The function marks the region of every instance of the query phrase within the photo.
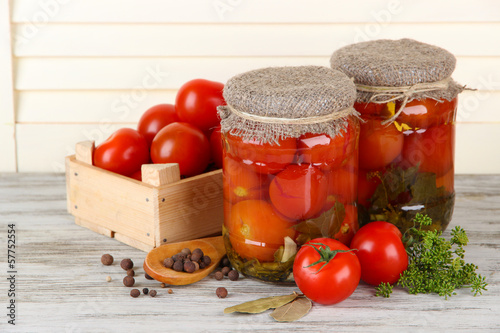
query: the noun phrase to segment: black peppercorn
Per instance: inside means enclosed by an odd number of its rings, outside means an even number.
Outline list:
[[[146,296],[149,292],[149,289],[147,288],[143,288],[143,292]]]
[[[169,258],[164,259],[163,264],[166,268],[172,268],[173,264],[174,264],[174,260],[173,259],[169,257]]]
[[[131,259],[123,259],[120,264],[120,265],[124,270],[128,270],[133,268],[133,263]]]
[[[101,256],[101,261],[103,265],[107,265],[107,266],[112,264],[114,260],[113,256],[112,256],[109,254],[105,254]]]
[[[127,276],[135,276],[135,271],[132,269],[128,269],[127,272]]]
[[[226,276],[228,275],[228,274],[231,270],[231,268],[226,266],[227,267],[223,267],[221,271],[225,277]]]
[[[154,278],[153,278],[149,275],[146,273],[145,274],[145,278],[149,280],[154,280]]]
[[[239,276],[239,275],[238,271],[234,270],[230,270],[228,274],[228,278],[232,281],[234,281],[238,280]]]
[[[130,292],[130,296],[131,296],[135,298],[139,297],[140,293],[141,292],[137,289],[132,289]]]
[[[222,280],[224,278],[224,274],[220,271],[216,271],[218,272],[215,272],[214,276],[216,280]]]
[[[209,256],[205,255],[201,258],[202,262],[206,265],[204,266],[209,266],[211,263],[211,258]]]
[[[149,293],[149,294],[151,297],[155,297],[157,294],[156,290],[151,290]]]
[[[179,261],[175,261],[174,265],[173,263],[173,268],[175,271],[182,272],[184,269],[184,265],[182,261],[183,260],[177,260]]]
[[[225,298],[228,294],[228,292],[226,288],[222,287],[218,287],[216,290],[216,295],[220,298]]]
[[[132,287],[135,283],[135,279],[134,278],[130,276],[125,276],[123,280],[123,284],[128,287]]]
[[[192,261],[188,261],[186,262],[185,262],[183,267],[185,272],[189,273],[193,273],[195,270],[195,265]]]

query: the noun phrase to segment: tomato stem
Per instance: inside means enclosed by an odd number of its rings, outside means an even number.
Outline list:
[[[308,243],[310,244],[305,244],[306,246],[310,246],[316,251],[320,254],[320,259],[317,261],[307,266],[304,266],[304,268],[308,268],[315,265],[322,263],[325,263],[314,273],[316,274],[320,272],[338,253],[345,253],[350,252],[355,250],[356,249],[342,250],[331,250],[330,247],[322,243]],[[319,245],[319,248],[315,247]]]

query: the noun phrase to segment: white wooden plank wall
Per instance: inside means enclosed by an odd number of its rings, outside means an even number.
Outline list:
[[[134,127],[142,112],[156,103],[173,103],[177,89],[189,79],[204,78],[224,82],[232,76],[246,70],[267,66],[311,64],[329,66],[329,55],[340,46],[371,39],[408,37],[444,47],[455,54],[458,59],[454,79],[478,90],[461,94],[458,121],[456,159],[456,173],[500,173],[500,42],[500,2],[495,0],[416,1],[396,0],[353,1],[309,0],[198,0],[10,0],[0,0],[0,155],[0,171],[40,172],[63,172],[63,158],[73,152],[74,143],[86,139],[101,141],[120,126]]]

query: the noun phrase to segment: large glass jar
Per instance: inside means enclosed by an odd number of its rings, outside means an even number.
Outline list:
[[[222,115],[223,149],[223,170],[224,216],[223,235],[228,256],[233,266],[244,275],[271,282],[284,282],[292,280],[293,261],[298,248],[307,241],[319,237],[334,237],[348,245],[358,227],[357,209],[356,205],[359,122],[353,111],[335,120],[329,120],[322,125],[326,132],[309,131],[311,127],[297,127],[284,135],[275,136],[271,142],[264,142],[260,136],[242,135],[242,129],[232,130],[223,127],[226,116]],[[334,71],[336,82],[351,87],[349,79],[339,72],[319,67],[314,67],[306,73],[330,79]],[[299,101],[294,97],[300,84],[294,78],[288,83],[293,89],[278,104],[288,100],[294,103],[312,103],[308,96]],[[266,94],[277,87],[265,80],[262,84]],[[275,75],[280,68],[262,70],[259,75]],[[307,111],[312,115],[326,111],[314,106]],[[311,89],[310,82],[315,80],[312,76],[304,82],[305,89]],[[228,110],[233,117],[241,115],[232,108]],[[225,96],[227,103],[232,105],[231,96]],[[256,73],[249,72],[249,80],[255,78]],[[272,121],[259,116],[258,122]],[[337,129],[332,133],[333,122],[337,122]],[[306,117],[309,126],[314,116]],[[280,119],[280,126],[273,130],[284,129]],[[305,71],[304,67],[297,67],[296,71]],[[291,115],[280,113],[282,119]],[[344,97],[349,105],[351,97]],[[225,87],[231,87],[231,81]]]
[[[440,48],[408,39],[394,41],[383,40],[354,44],[337,51],[331,56],[332,67],[340,69],[353,78],[358,90],[358,98],[354,106],[362,118],[359,146],[358,211],[361,225],[381,219],[395,224],[403,232],[414,225],[413,219],[417,213],[426,214],[434,220],[431,229],[444,230],[451,221],[455,201],[454,182],[454,163],[455,123],[457,107],[457,95],[464,89],[449,78],[455,66],[454,55]],[[364,58],[355,56],[361,52]]]

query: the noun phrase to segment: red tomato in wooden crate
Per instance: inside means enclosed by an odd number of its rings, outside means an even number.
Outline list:
[[[143,135],[150,146],[155,136],[162,128],[171,123],[179,121],[179,119],[176,113],[175,106],[171,104],[160,104],[150,108],[144,112],[139,121],[137,130]]]

